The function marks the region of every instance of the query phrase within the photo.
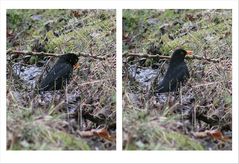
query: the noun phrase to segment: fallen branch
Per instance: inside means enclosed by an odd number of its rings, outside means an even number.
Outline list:
[[[98,125],[106,123],[106,119],[105,118],[101,118],[92,114],[91,114],[87,112],[83,113],[83,118],[87,119],[94,123],[98,124]]]
[[[167,59],[171,59],[171,57],[169,56],[156,55],[145,54],[139,53],[124,52],[123,55],[124,56],[132,56],[144,58],[152,58]],[[194,55],[190,55],[192,56],[186,56],[185,59],[193,59],[204,60],[215,63],[219,63],[223,58],[213,59],[203,57]]]
[[[108,127],[110,129],[116,129],[116,124],[115,120],[114,120],[110,118],[106,118],[104,115],[103,118],[101,114],[101,116],[92,114],[89,111],[83,110],[82,113],[83,118],[88,120],[98,125],[106,125],[106,127]]]
[[[214,82],[210,82],[206,83],[193,86],[191,87],[195,88],[198,88],[203,86],[216,85],[220,84],[221,83],[229,83],[233,82],[230,80],[228,81],[222,81]]]
[[[11,54],[22,55],[31,55],[44,56],[42,55],[46,56],[49,56],[58,57],[62,55],[62,54],[51,53],[41,52],[24,51],[18,51],[9,49],[8,51],[7,49],[7,54]],[[78,52],[80,53],[73,53],[78,56],[89,57],[94,59],[105,60],[106,58],[107,57],[94,56],[96,55],[91,55],[84,53]]]
[[[193,55],[191,56],[187,56],[184,58],[188,59],[192,59],[205,60],[209,62],[218,63],[222,60],[224,59],[222,58],[214,59],[202,57],[200,56]]]
[[[110,79],[97,80],[86,82],[79,84],[78,85],[78,86],[82,86],[92,84],[99,83],[107,81],[112,81],[116,79],[114,78],[108,78]]]
[[[143,54],[139,53],[134,53],[126,52],[122,54],[124,55],[122,56],[131,56],[145,58],[152,58],[167,59],[171,59],[171,57],[169,56],[164,56],[160,55],[156,54],[158,55]]]
[[[196,117],[197,119],[202,121],[205,122],[205,123],[211,125],[209,126],[214,126],[219,124],[219,120],[217,119],[212,118],[202,114],[199,114],[199,112],[197,112]]]

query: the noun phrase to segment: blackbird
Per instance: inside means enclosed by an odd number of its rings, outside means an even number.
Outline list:
[[[183,49],[178,49],[173,52],[169,65],[169,66],[165,75],[162,81],[161,81],[157,90],[157,93],[171,92],[178,91],[178,90],[182,84],[184,84],[190,76],[189,73],[188,68],[185,62],[184,63],[184,59],[187,54],[190,55],[192,54],[192,51],[186,51]]]
[[[78,58],[75,54],[71,53],[67,53],[59,57],[58,61],[55,64],[46,76],[41,82],[39,91],[43,91],[56,90],[62,89],[69,81],[71,77],[73,70],[73,66],[78,62]]]

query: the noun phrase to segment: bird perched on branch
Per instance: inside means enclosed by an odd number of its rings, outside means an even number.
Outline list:
[[[78,61],[78,57],[74,54],[72,53],[68,53],[59,57],[58,61],[55,64],[52,68],[48,73],[45,78],[41,81],[39,91],[43,91],[56,90],[63,89],[63,88],[69,81],[72,75],[73,71],[73,66],[75,66],[76,65]]]
[[[173,92],[178,90],[182,84],[183,84],[188,80],[190,76],[187,65],[186,64],[184,60],[185,56],[187,55],[191,55],[192,53],[192,51],[186,51],[183,49],[178,49],[174,51],[170,60],[169,66],[165,75],[163,79],[160,83],[158,88],[156,89],[156,93]]]

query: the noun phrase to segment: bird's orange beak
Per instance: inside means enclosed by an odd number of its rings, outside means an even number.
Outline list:
[[[73,69],[77,69],[80,68],[80,64],[76,63],[73,67]]]
[[[187,55],[192,55],[193,53],[193,51],[189,50],[185,51],[187,52]]]

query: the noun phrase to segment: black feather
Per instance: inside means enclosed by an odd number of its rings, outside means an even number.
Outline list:
[[[186,51],[182,49],[179,49],[175,51],[172,56],[170,62],[168,69],[162,81],[163,82],[160,82],[159,86],[157,89],[157,93],[171,92],[176,91],[180,88],[180,86],[184,84],[190,76],[187,65],[186,64],[184,61],[184,59],[187,53]]]
[[[69,54],[62,55],[46,76],[41,82],[40,87],[40,91],[57,90],[62,89],[69,81],[72,75],[73,69],[73,65],[74,65],[78,62],[78,58],[75,54],[67,53]]]

